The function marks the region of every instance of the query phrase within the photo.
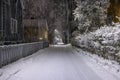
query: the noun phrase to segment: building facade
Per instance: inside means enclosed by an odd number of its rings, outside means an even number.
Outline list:
[[[111,23],[112,25],[112,21],[116,23],[118,23],[119,22],[120,24],[120,0],[110,0],[110,5],[108,9],[107,14],[108,15],[107,18],[107,23]]]
[[[23,6],[22,0],[0,0],[0,44],[8,44],[22,42],[23,40],[23,28],[24,30],[23,26],[23,22],[22,20],[23,18],[22,11],[24,7]]]
[[[43,19],[25,19],[24,22],[24,36],[25,42],[33,42],[44,41],[48,41],[48,28],[47,21]]]

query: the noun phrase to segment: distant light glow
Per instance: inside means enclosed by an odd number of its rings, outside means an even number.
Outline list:
[[[43,40],[42,36],[41,38],[40,36],[39,40]]]

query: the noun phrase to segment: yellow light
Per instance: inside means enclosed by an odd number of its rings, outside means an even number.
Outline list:
[[[39,40],[43,40],[42,36],[41,38],[40,36]]]

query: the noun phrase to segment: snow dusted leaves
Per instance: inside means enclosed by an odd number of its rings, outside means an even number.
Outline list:
[[[119,54],[120,50],[120,26],[116,27],[110,26],[109,27],[105,26],[106,27],[102,27],[96,31],[88,34],[82,35],[77,36],[75,40],[75,42],[73,42],[74,45],[86,50],[91,51],[93,53],[95,53],[106,58],[110,59],[114,59],[119,62],[120,62],[120,52]]]
[[[107,16],[106,13],[107,9],[109,5],[109,0],[76,0],[77,2],[77,7],[74,11],[75,20],[77,20],[79,25],[78,28],[78,29],[83,31],[84,32],[88,32],[89,29],[90,31],[90,27],[99,27],[106,22],[105,21],[105,20]],[[93,28],[92,30],[94,30]]]

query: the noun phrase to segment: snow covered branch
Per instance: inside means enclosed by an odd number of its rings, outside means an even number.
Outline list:
[[[107,9],[109,5],[109,0],[77,0],[77,7],[74,11],[75,20],[77,20],[79,25],[78,28],[79,30],[83,32],[83,33],[87,31],[88,33],[88,29],[90,31],[95,29],[95,30],[101,26],[101,25],[105,24],[105,20],[107,16],[105,12]]]

